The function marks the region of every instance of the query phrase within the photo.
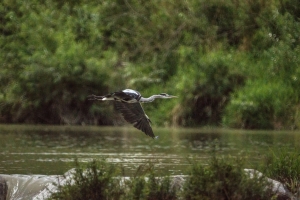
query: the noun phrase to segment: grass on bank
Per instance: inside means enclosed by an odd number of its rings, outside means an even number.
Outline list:
[[[300,197],[300,156],[299,151],[292,152],[288,152],[288,151],[284,149],[279,149],[281,150],[271,151],[269,154],[265,159],[265,163],[262,169],[263,172],[266,176],[278,181],[284,184],[287,189],[299,199]]]
[[[104,199],[156,199],[162,199],[166,200],[177,199],[177,192],[174,187],[171,187],[171,180],[168,176],[158,179],[155,175],[154,166],[150,164],[148,165],[143,165],[139,166],[134,176],[129,179],[124,178],[123,173],[123,168],[106,162],[107,161],[96,161],[94,160],[85,166],[81,165],[76,161],[76,169],[72,174],[73,178],[68,180],[65,185],[58,185],[58,191],[51,194],[50,200],[84,200],[89,199],[93,200]]]
[[[107,163],[103,161],[97,162],[94,160],[86,166],[80,166],[76,160],[75,162],[76,166],[75,171],[71,174],[73,175],[71,179],[67,179],[66,185],[58,185],[58,192],[52,194],[50,199],[55,200],[63,199],[65,200],[102,199],[115,199],[119,199],[124,194],[124,190],[119,179],[114,177],[118,176],[120,172],[118,167]]]
[[[158,178],[154,166],[150,164],[139,166],[134,176],[129,179],[124,179],[124,167],[108,163],[104,160],[100,161],[93,161],[85,166],[76,162],[76,169],[73,174],[73,179],[69,180],[65,185],[58,185],[58,189],[56,193],[52,193],[50,200],[57,200],[62,199],[66,200],[101,199],[115,199],[119,200],[128,199],[163,199],[167,200],[176,199],[208,199],[230,199],[234,200],[261,199],[277,199],[277,196],[271,190],[266,188],[270,187],[270,183],[266,181],[265,177],[255,175],[251,178],[245,172],[245,163],[243,157],[232,158],[228,157],[218,157],[213,154],[207,165],[195,162],[186,170],[187,178],[176,181],[169,176]],[[299,154],[283,151],[280,153],[269,152],[259,169],[269,178],[282,182],[291,192],[294,196],[299,196],[300,176],[300,158]]]
[[[235,158],[223,157],[219,158],[214,156],[209,160],[208,166],[204,166],[199,163],[194,163],[191,167],[188,172],[189,178],[184,186],[183,191],[183,199],[195,200],[200,199],[202,200],[219,199],[250,200],[255,199],[270,199],[273,195],[269,189],[266,190],[266,188],[270,187],[270,183],[262,176],[258,176],[256,173],[251,179],[249,176],[244,170],[245,166],[244,163],[243,158]]]

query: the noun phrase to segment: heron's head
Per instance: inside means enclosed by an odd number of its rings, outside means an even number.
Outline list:
[[[177,96],[170,95],[165,93],[161,93],[160,95],[159,93],[160,98],[177,98]]]

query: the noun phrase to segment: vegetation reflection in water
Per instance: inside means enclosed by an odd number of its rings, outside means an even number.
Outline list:
[[[287,148],[293,151],[300,148],[300,132],[292,132],[244,131],[216,129],[154,129],[155,133],[159,135],[159,139],[154,140],[132,128],[120,127],[58,126],[26,126],[14,125],[6,126],[2,125],[0,128],[0,160],[1,164],[0,169],[0,174],[62,174],[74,166],[74,161],[75,157],[79,162],[89,162],[95,159],[101,159],[105,158],[109,162],[122,164],[126,170],[125,173],[129,174],[135,171],[139,165],[147,163],[153,163],[158,171],[162,174],[168,172],[171,174],[184,174],[187,167],[190,163],[190,160],[195,160],[206,163],[210,154],[212,145],[219,155],[229,155],[236,156],[242,154],[247,156],[249,161],[249,167],[258,162],[269,149]]]

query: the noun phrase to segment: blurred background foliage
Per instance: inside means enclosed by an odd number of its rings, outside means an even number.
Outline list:
[[[222,126],[253,129],[294,129],[299,127],[300,53],[299,39],[300,35],[300,4],[298,0],[273,0],[269,1],[251,0],[246,1],[238,0],[219,1],[213,0],[162,1],[122,0],[103,1],[69,0],[64,1],[52,0],[41,1],[33,0],[3,0],[0,4],[0,123],[88,124],[109,125],[118,123],[118,119],[109,103],[91,103],[85,98],[90,94],[100,95],[126,88],[138,89],[144,96],[165,92],[179,96],[177,100],[159,100],[143,106],[155,125],[196,126]]]

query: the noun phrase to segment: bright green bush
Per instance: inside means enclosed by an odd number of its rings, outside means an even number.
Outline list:
[[[242,61],[243,55],[234,55],[236,52],[226,53],[222,51],[214,52],[206,54],[201,53],[197,53],[186,47],[182,48],[179,56],[181,57],[180,64],[182,65],[174,79],[174,84],[180,95],[179,94],[180,105],[175,109],[173,114],[177,124],[190,126],[195,124],[199,125],[203,125],[207,124],[212,125],[218,125],[220,122],[222,113],[225,106],[229,100],[230,94],[245,82],[245,77],[242,72],[237,69],[246,63],[238,62]]]
[[[276,24],[280,27],[285,26],[285,29],[276,29],[277,35],[272,33],[269,29],[270,39],[273,43],[271,47],[263,52],[259,57],[259,61],[254,65],[250,65],[255,69],[244,70],[253,76],[249,76],[245,86],[239,90],[234,92],[223,116],[223,123],[228,126],[237,128],[258,129],[294,129],[299,126],[298,119],[299,121],[298,111],[299,99],[298,97],[300,92],[299,83],[299,69],[300,61],[299,57],[300,49],[295,43],[297,36],[300,32],[300,24],[292,19],[292,15],[286,14],[281,16],[277,16]]]
[[[259,81],[258,80],[254,81],[249,81],[244,88],[238,91],[233,95],[229,104],[226,109],[226,113],[223,117],[223,123],[228,126],[237,128],[256,129],[277,129],[288,128],[293,126],[293,108],[294,103],[292,98],[293,94],[292,88],[280,82],[268,82],[267,80],[263,80]]]

